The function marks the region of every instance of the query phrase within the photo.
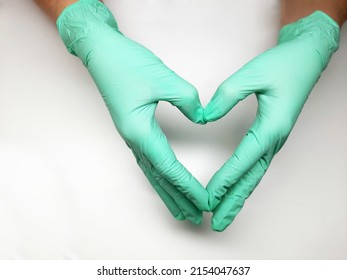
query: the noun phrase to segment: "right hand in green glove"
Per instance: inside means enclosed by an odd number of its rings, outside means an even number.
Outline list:
[[[224,116],[239,102],[254,92],[258,101],[258,109],[255,121],[234,153],[209,182],[207,188],[209,195],[211,209],[214,213],[212,220],[212,229],[222,231],[230,224],[241,209],[245,201],[260,181],[274,156],[280,149],[285,142],[293,127],[312,89],[330,60],[331,55],[337,50],[339,38],[339,27],[332,19],[322,12],[316,12],[309,16],[282,28],[278,45],[255,58],[222,83],[205,110],[205,117],[207,121],[214,121]]]
[[[167,140],[155,118],[155,111],[159,101],[167,101],[181,110],[183,114],[196,123],[204,123],[203,112],[196,89],[190,84],[178,76],[150,51],[139,44],[125,37],[118,29],[117,24],[112,14],[103,4],[96,0],[80,0],[66,8],[58,18],[57,23],[60,35],[69,51],[80,58],[92,76],[109,110],[113,120],[120,134],[133,152],[139,165],[150,182],[176,219],[186,219],[199,224],[202,220],[202,210],[209,210],[207,192],[203,187],[186,169],[176,158]]]

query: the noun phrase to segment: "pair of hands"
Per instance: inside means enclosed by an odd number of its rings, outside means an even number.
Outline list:
[[[338,45],[339,28],[335,22],[323,13],[317,12],[306,18],[282,28],[278,45],[255,58],[222,83],[204,110],[201,105],[197,91],[194,87],[171,70],[149,50],[124,36],[118,29],[116,21],[109,10],[97,0],[82,0],[66,8],[58,19],[57,25],[62,38],[69,51],[80,58],[90,73],[103,97],[118,131],[132,151],[141,169],[175,218],[182,220],[187,219],[197,224],[202,222],[202,211],[213,211],[212,230],[222,231],[233,221],[245,202],[265,173],[272,159],[285,142],[299,115],[308,96]],[[186,117],[195,123],[203,124],[220,119],[238,103],[254,92],[258,101],[258,109],[255,121],[233,154],[212,178],[205,189],[177,159],[155,117],[155,111],[159,101],[166,101],[177,107]]]

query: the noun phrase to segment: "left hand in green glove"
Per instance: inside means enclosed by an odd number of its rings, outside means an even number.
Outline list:
[[[285,142],[293,127],[312,89],[327,65],[332,55],[338,48],[339,36],[339,27],[330,17],[321,12],[316,12],[309,16],[282,28],[277,46],[263,53],[248,63],[237,72],[222,83],[205,110],[205,117],[207,121],[214,121],[222,117],[238,103],[249,95],[255,92],[258,103],[258,109],[255,121],[234,153],[210,181],[207,187],[210,199],[210,206],[213,211],[212,228],[217,231],[222,231],[230,224],[241,209],[244,203],[260,181],[274,156],[280,149]]]

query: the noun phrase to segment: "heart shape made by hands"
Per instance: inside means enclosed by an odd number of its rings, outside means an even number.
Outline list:
[[[201,210],[213,211],[212,228],[218,231],[224,230],[233,220],[266,171],[275,154],[280,150],[290,133],[311,91],[339,44],[339,26],[326,14],[318,11],[305,18],[285,26],[281,29],[277,45],[256,57],[227,79],[220,85],[204,110],[201,104],[196,89],[170,69],[156,56],[149,50],[123,35],[118,29],[118,25],[112,14],[104,4],[98,1],[78,1],[64,10],[57,20],[58,30],[68,50],[80,58],[93,78],[107,106],[118,131],[132,151],[139,165],[151,183],[174,216],[179,219],[187,218],[196,223],[201,222]],[[213,176],[205,189],[176,158],[155,117],[156,108],[160,101],[166,101],[177,107],[187,118],[196,123],[206,123],[221,119],[239,102],[255,92],[258,104],[256,118],[244,137],[231,156]]]

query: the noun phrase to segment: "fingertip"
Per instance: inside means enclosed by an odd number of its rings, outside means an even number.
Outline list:
[[[220,199],[214,196],[210,196],[209,199],[209,207],[210,211],[214,211],[218,204],[219,204],[220,200]]]
[[[201,207],[202,212],[203,211],[210,212],[211,211],[210,208],[208,200],[206,205],[203,206],[205,207]]]
[[[194,123],[203,125],[207,123],[207,120],[205,119],[204,108],[200,105],[198,109],[196,111],[196,115],[194,119],[191,120],[194,122]]]
[[[221,188],[222,192],[218,192],[219,187],[215,187],[217,186],[213,183],[215,181],[212,179],[209,184],[208,184],[206,189],[208,194],[208,203],[210,211],[214,211],[216,207],[217,207],[221,200],[221,199],[227,190],[226,188]]]
[[[216,103],[216,102],[212,100],[206,107],[204,111],[203,118],[206,122],[210,122],[218,120],[221,116],[221,112],[219,107]]]
[[[196,204],[198,208],[202,211],[210,211],[209,200],[209,196],[207,192],[208,191],[204,191],[202,195],[201,194],[197,201],[196,200],[194,204]]]
[[[192,222],[192,223],[197,225],[201,224],[203,219],[202,218],[202,213],[201,211],[199,215],[198,215],[187,217],[188,220]]]
[[[211,100],[207,105],[204,111],[204,118],[209,122],[215,121],[226,115],[228,111],[230,111],[232,107],[236,104],[235,100],[231,99],[230,100],[230,95],[231,89],[230,91],[229,83],[223,82],[217,89]]]
[[[206,190],[207,197],[207,206],[205,211],[207,212],[211,212],[210,201],[210,196],[208,191],[207,190],[208,189],[204,189]]]
[[[186,217],[182,214],[184,213],[179,213],[174,216],[174,217],[177,221],[178,220],[182,221],[186,219]]]
[[[222,231],[232,223],[242,208],[244,204],[245,199],[241,197],[232,195],[227,195],[221,204],[220,203],[217,209],[216,209],[212,218],[212,229],[216,231]]]
[[[181,176],[181,179],[176,181],[175,185],[179,190],[188,199],[201,211],[208,211],[210,210],[209,203],[209,198],[208,194],[206,190],[196,178],[192,175],[184,168],[184,169],[187,173],[185,174],[189,176]]]
[[[213,211],[211,209],[210,203],[209,200],[206,208],[204,211],[209,212]]]
[[[218,212],[214,214],[212,218],[212,222],[211,226],[212,230],[220,232],[224,231],[228,226],[232,223],[236,216],[236,214],[234,215],[230,213],[227,213],[227,215],[221,215]]]
[[[214,221],[214,219],[212,219],[211,229],[214,231],[219,232],[221,232],[225,230],[231,222],[227,223],[228,222],[224,222]]]
[[[180,87],[179,92],[179,96],[175,96],[175,98],[168,101],[179,109],[188,119],[197,124],[206,124],[204,117],[204,109],[199,98],[198,92],[196,88],[192,85],[186,82],[183,86]]]
[[[209,212],[210,210],[209,201],[207,197],[206,196],[206,200],[205,198],[200,199],[196,200],[198,199],[193,199],[192,201],[197,208],[202,211],[206,211]]]
[[[209,123],[209,120],[206,116],[206,112],[205,114],[206,110],[207,109],[203,109],[203,113],[202,118],[205,125],[208,121]]]

